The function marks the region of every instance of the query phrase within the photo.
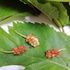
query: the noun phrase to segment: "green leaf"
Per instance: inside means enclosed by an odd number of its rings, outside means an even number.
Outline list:
[[[8,0],[4,1],[6,0],[0,0],[0,24],[7,22],[5,21],[9,22],[11,20],[15,20],[16,18],[19,19],[17,18],[21,19],[21,17],[25,16],[23,15],[27,16],[29,14],[26,14],[25,10],[26,12],[25,8],[26,6],[19,1],[15,0],[10,1]]]
[[[70,2],[70,0],[45,0],[47,1],[51,1],[62,2]]]
[[[69,21],[70,19],[70,6],[68,2],[66,3],[64,1],[63,5],[66,7],[69,17]]]
[[[28,66],[25,70],[47,70],[45,69],[52,70],[56,69],[59,70],[67,70],[63,67],[65,66],[60,67],[62,66],[49,60],[44,60],[38,63],[33,64]]]
[[[69,46],[70,37],[69,37],[63,33],[59,32],[56,32],[52,27],[51,29],[48,25],[42,24],[37,23],[33,24],[29,22],[22,22],[24,23],[17,22],[17,24],[15,23],[13,23],[13,27],[9,27],[9,33],[6,33],[1,27],[0,30],[0,51],[3,50],[7,51],[11,51],[13,49],[11,48],[17,47],[21,45],[23,45],[27,47],[28,48],[26,52],[20,55],[16,56],[15,56],[12,54],[7,54],[0,52],[0,66],[10,65],[14,65],[14,64],[18,65],[22,65],[26,67],[26,69],[24,70],[42,70],[42,69],[46,70],[47,67],[48,69],[49,70],[53,69],[52,70],[58,69],[56,70],[68,70],[70,69],[69,65],[70,61],[69,53],[70,55],[70,44]],[[27,35],[31,33],[36,36],[39,40],[40,44],[38,47],[34,48],[30,45],[27,43],[26,42],[24,38],[20,36],[16,33],[15,34],[15,30],[24,35]],[[66,49],[62,51],[61,51],[59,56],[57,57],[56,57],[49,59],[45,57],[45,53],[47,49],[48,50],[49,49]]]
[[[44,3],[48,1],[51,1],[56,2],[54,1],[59,2],[70,2],[70,0],[38,0],[39,2]]]
[[[58,15],[58,11],[56,7],[52,6],[50,2],[47,2],[46,4],[42,4],[38,2],[37,0],[34,1],[34,0],[31,0],[29,1],[33,6],[37,7],[39,10],[42,11],[42,13],[44,12],[45,14],[49,14],[49,16],[48,16],[50,18],[51,17],[51,18],[55,18],[55,16],[54,15],[56,15],[56,18],[58,18],[59,15]],[[24,2],[24,0],[22,0]],[[53,10],[51,11],[51,10]],[[45,11],[45,12],[44,11]],[[56,11],[56,12],[55,12]],[[50,13],[49,13],[50,12]]]
[[[43,3],[43,4],[47,2],[46,0],[37,0],[38,2]]]
[[[69,21],[69,15],[68,17],[67,11],[63,4],[61,3],[53,2],[52,4],[58,8],[59,12],[59,18],[55,21],[59,21],[62,26],[64,26],[70,24]],[[60,9],[60,7],[61,7],[61,8]]]
[[[50,21],[59,27],[62,27],[69,24],[69,17],[67,13],[67,11],[63,4],[59,2],[50,2],[48,1],[43,4],[42,2],[41,4],[39,0],[29,0],[28,2],[32,4],[32,5],[38,9],[49,18]],[[23,2],[25,1],[23,0],[22,0]]]

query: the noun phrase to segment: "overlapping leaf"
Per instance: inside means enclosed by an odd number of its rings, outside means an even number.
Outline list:
[[[24,13],[25,11],[25,5],[23,5],[20,1],[16,0],[11,0],[13,1],[5,0],[7,1],[3,0],[0,0],[0,23],[1,25],[4,21],[5,24],[5,19],[7,19],[6,21],[8,22],[13,19],[13,20],[17,18],[18,19],[19,18],[20,20],[22,16],[26,16],[28,14]],[[24,7],[24,8],[23,9],[23,7]],[[8,18],[9,18],[10,19],[8,19]],[[3,21],[3,22],[2,23],[2,21]]]
[[[52,1],[61,2],[70,2],[70,0],[37,0],[40,2],[44,3],[48,1]]]
[[[49,20],[53,22],[55,23],[53,24],[55,24],[59,27],[65,26],[65,25],[69,24],[69,16],[68,16],[66,8],[64,7],[62,3],[54,2],[50,2],[45,0],[45,3],[44,1],[34,0],[26,0],[38,9],[44,14],[47,16],[48,16]],[[25,2],[25,0],[22,0],[22,2]],[[41,2],[42,2],[42,3],[41,4]]]
[[[12,55],[14,54],[5,54],[0,52],[0,66],[15,64],[18,65],[23,65],[27,68],[24,70],[44,70],[42,69],[46,70],[48,67],[48,70],[52,70],[50,69],[55,70],[55,69],[60,70],[69,70],[69,65],[70,59],[69,54],[70,48],[69,41],[70,37],[67,36],[63,33],[57,32],[52,28],[50,28],[50,27],[43,24],[35,23],[35,24],[23,22],[24,23],[13,24],[13,27],[9,27],[9,34],[4,31],[4,30],[0,28],[0,50],[12,50],[12,48],[17,47],[21,45],[23,45],[27,47],[28,49],[24,54],[17,56]],[[24,38],[23,38],[17,34],[16,34],[14,30],[16,30],[20,33],[26,35],[30,34],[31,33],[36,36],[39,40],[40,44],[39,46],[35,48],[31,47],[28,43],[26,43]],[[66,49],[63,51],[61,51],[59,56],[57,57],[55,57],[51,59],[47,59],[45,56],[45,51],[49,49],[54,49],[52,48],[62,49]]]
[[[48,0],[48,1],[52,1],[63,2],[70,2],[70,0]],[[46,0],[46,1],[47,1],[47,0]]]

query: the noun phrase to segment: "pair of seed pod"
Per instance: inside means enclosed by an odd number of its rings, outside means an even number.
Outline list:
[[[39,41],[38,38],[37,38],[31,34],[30,34],[27,36],[21,34],[16,31],[15,30],[16,33],[26,39],[24,40],[27,42],[31,45],[31,46],[36,47],[39,45]],[[19,55],[25,52],[27,49],[25,46],[20,46],[16,48],[14,48],[12,49],[13,53],[13,54],[18,55]]]
[[[16,33],[26,39],[24,40],[31,45],[31,46],[36,47],[40,44],[39,43],[38,37],[37,39],[34,35],[30,34],[26,36],[16,31],[15,30]],[[18,55],[19,55],[25,52],[27,48],[24,46],[20,46],[16,48],[13,48],[12,52],[13,50],[13,54]]]
[[[16,33],[24,38],[27,43],[28,43],[33,47],[37,47],[39,45],[39,41],[38,38],[31,34],[30,34],[26,36],[16,31],[14,32]],[[20,46],[13,48],[12,51],[3,51],[1,52],[7,53],[11,53],[15,55],[19,55],[25,52],[27,49],[24,45],[20,45]]]

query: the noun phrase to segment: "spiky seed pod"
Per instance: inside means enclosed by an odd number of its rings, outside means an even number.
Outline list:
[[[45,52],[45,56],[48,58],[51,58],[59,56],[60,52],[58,49],[50,49],[52,50],[48,50]]]
[[[12,49],[14,55],[19,55],[25,52],[26,51],[26,47],[24,46],[20,46]]]
[[[16,33],[22,37],[25,38],[26,42],[28,42],[31,46],[35,47],[39,45],[39,42],[38,37],[37,39],[34,35],[30,34],[26,36],[20,33],[15,30]]]
[[[33,46],[34,47],[38,46],[39,45],[39,41],[36,37],[31,34],[29,34],[26,38],[26,42],[27,42]]]

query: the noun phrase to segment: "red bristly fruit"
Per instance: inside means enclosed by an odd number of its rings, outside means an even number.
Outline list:
[[[37,47],[39,45],[39,41],[38,38],[37,38],[31,34],[29,34],[26,38],[26,42],[27,42],[33,46],[33,47]]]
[[[24,46],[20,46],[12,49],[14,55],[19,55],[25,52],[26,51],[26,47]]]
[[[60,52],[58,49],[50,49],[52,50],[48,50],[45,52],[45,56],[48,58],[51,58],[59,56]]]
[[[20,33],[15,30],[16,33],[26,39],[24,40],[29,43],[31,46],[36,47],[40,45],[38,38],[36,37],[32,34],[30,34],[26,36]]]

